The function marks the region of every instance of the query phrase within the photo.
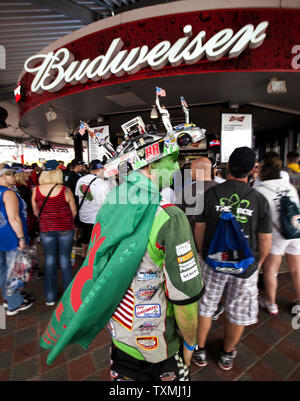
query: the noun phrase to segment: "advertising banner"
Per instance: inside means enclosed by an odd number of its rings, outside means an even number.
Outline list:
[[[97,127],[89,128],[88,133],[89,133],[88,138],[88,147],[89,161],[97,159],[102,160],[103,156],[103,149],[98,145],[103,145],[110,139],[109,134],[109,125],[105,125],[107,126],[101,126]]]
[[[221,120],[221,163],[227,163],[229,158],[231,154],[236,148],[245,146],[252,148],[252,137],[253,133],[252,128],[252,114],[222,113]]]

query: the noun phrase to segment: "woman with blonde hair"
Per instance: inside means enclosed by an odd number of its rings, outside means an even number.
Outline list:
[[[58,294],[57,259],[57,251],[59,251],[59,260],[62,273],[63,289],[67,288],[72,279],[71,253],[74,230],[74,219],[77,212],[74,197],[70,189],[66,187],[62,184],[63,180],[62,170],[57,168],[59,165],[56,160],[50,160],[45,163],[44,168],[39,177],[39,185],[33,189],[32,198],[32,205],[34,213],[39,219],[40,235],[45,255],[45,263],[44,292],[47,306],[52,306],[55,304]]]
[[[278,307],[276,303],[277,281],[277,276],[283,256],[285,253],[288,266],[297,300],[295,302],[300,304],[300,239],[286,239],[281,235],[280,226],[280,200],[283,195],[287,195],[299,208],[299,198],[296,188],[285,179],[280,177],[282,166],[282,162],[279,157],[267,157],[263,162],[261,166],[259,176],[261,183],[255,189],[265,196],[269,203],[271,209],[272,221],[272,247],[269,255],[265,261],[263,266],[264,280],[267,297],[259,300],[260,306],[268,310],[271,315],[278,315]]]

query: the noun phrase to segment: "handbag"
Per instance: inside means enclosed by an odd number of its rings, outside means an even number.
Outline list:
[[[91,180],[86,189],[80,203],[78,207],[77,214],[75,218],[75,223],[76,225],[80,225],[81,221],[80,223],[79,214],[80,208],[81,208],[84,201],[88,193],[89,189],[91,185],[98,177],[96,177],[92,180]]]
[[[11,296],[17,291],[26,286],[30,282],[38,268],[38,261],[32,250],[28,249],[22,249],[17,248],[9,252],[9,258],[7,275],[6,282],[6,289],[5,291],[7,296]]]

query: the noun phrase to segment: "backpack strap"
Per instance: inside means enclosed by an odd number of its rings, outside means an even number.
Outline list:
[[[92,179],[87,187],[85,193],[84,191],[84,195],[78,207],[77,213],[79,213],[80,208],[81,208],[84,201],[86,197],[88,192],[91,185],[98,177],[94,177],[96,178]]]

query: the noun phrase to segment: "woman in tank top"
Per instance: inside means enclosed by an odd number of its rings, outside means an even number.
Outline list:
[[[33,189],[32,200],[32,205],[34,213],[39,219],[40,235],[45,257],[44,293],[47,306],[53,306],[57,298],[58,294],[57,255],[59,253],[59,260],[62,273],[63,290],[67,288],[72,279],[71,253],[74,230],[74,219],[77,212],[74,197],[70,189],[62,185],[63,179],[62,171],[57,168],[59,164],[54,160],[50,160],[44,165],[44,169],[39,178],[39,185]],[[50,195],[46,201],[47,196],[52,189]]]
[[[10,296],[6,296],[6,291],[7,273],[11,263],[13,263],[15,253],[18,249],[24,249],[28,243],[26,216],[26,209],[23,201],[10,187],[16,183],[14,177],[15,171],[7,165],[0,163],[0,285],[2,296],[4,300],[3,306],[7,309],[6,314],[10,316],[16,315],[18,312],[26,310],[33,305],[33,300],[17,291]]]

